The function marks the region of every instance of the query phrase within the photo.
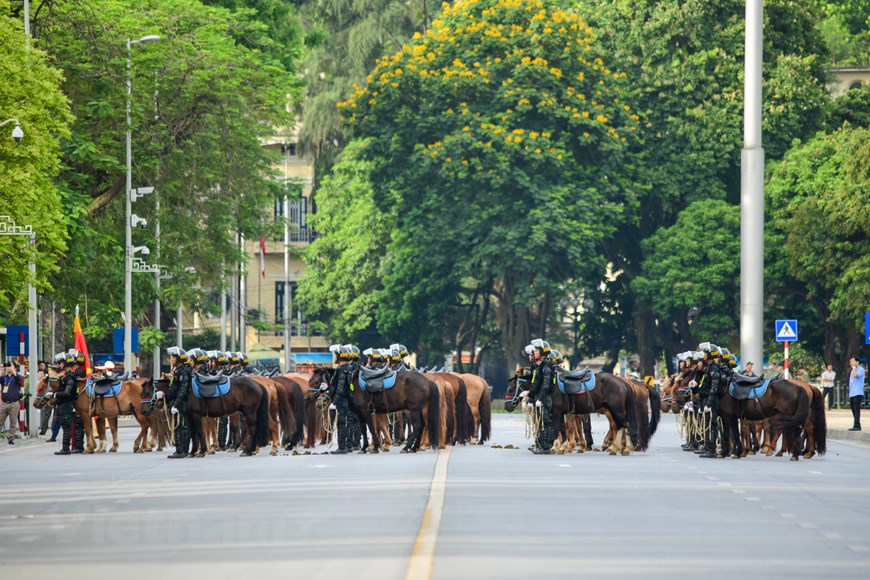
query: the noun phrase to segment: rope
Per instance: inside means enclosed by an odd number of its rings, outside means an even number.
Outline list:
[[[180,422],[180,418],[177,414],[173,416],[170,412],[165,402],[164,401],[163,409],[169,431],[169,440],[170,444],[174,446],[176,444],[175,441],[174,433],[178,426]]]
[[[334,421],[330,414],[328,405],[321,405],[320,407],[323,427],[326,433],[326,443],[327,447],[331,447],[335,439],[335,432],[337,428],[337,412],[336,417]]]
[[[526,425],[525,434],[526,438],[538,439],[543,426],[543,407],[539,408],[534,405],[529,405],[524,403],[523,405]]]

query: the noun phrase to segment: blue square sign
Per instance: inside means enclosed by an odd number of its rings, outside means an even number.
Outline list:
[[[870,312],[865,312],[865,344],[870,345]]]
[[[794,342],[798,340],[798,324],[797,320],[776,320],[775,323],[776,337],[776,341],[781,342]]]

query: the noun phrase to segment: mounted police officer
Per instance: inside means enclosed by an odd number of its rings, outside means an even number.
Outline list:
[[[535,366],[532,376],[529,394],[530,402],[534,404],[537,412],[542,415],[542,425],[538,435],[533,453],[538,454],[549,454],[553,445],[554,435],[552,421],[552,392],[553,370],[548,358],[550,351],[550,345],[541,339],[534,339],[531,344],[534,348]]]
[[[706,341],[699,346],[699,350],[704,353],[705,373],[699,386],[699,396],[707,424],[705,431],[705,447],[699,457],[708,458],[715,458],[718,429],[718,411],[720,387],[720,382],[722,378],[722,370],[718,362],[721,351],[719,347]]]
[[[82,418],[75,412],[74,404],[79,395],[78,386],[78,378],[75,372],[76,362],[76,351],[70,351],[56,354],[54,360],[61,368],[60,386],[54,396],[56,401],[57,415],[63,431],[61,451],[56,451],[54,455],[68,455],[72,453],[81,454],[84,449],[84,426]],[[70,449],[71,442],[74,437],[73,450]]]
[[[186,408],[191,382],[191,374],[190,359],[182,347],[174,346],[166,350],[169,355],[172,368],[172,377],[169,390],[166,395],[166,404],[171,406],[171,415],[174,421],[178,421],[174,433],[176,451],[168,458],[186,458],[190,442],[190,438],[186,415]]]

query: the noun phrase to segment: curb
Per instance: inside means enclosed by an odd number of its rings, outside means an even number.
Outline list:
[[[846,429],[827,429],[827,437],[834,440],[846,441],[866,445],[870,445],[870,432],[858,431],[850,431]]]

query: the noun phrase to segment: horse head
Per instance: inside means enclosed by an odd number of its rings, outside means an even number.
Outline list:
[[[47,405],[53,404],[53,398],[46,398],[46,395],[50,392],[57,392],[59,385],[59,377],[44,376],[37,385],[33,404],[35,408],[40,409],[44,408]]]
[[[505,395],[504,407],[507,412],[513,412],[520,403],[522,398],[522,394],[530,389],[530,370],[526,367],[521,367],[508,382],[508,386]]]
[[[169,389],[170,381],[164,375],[161,379],[147,380],[143,383],[141,398],[142,412],[147,414],[155,409],[162,410],[165,404],[164,398]],[[148,409],[146,412],[146,404]]]
[[[324,368],[315,368],[309,380],[309,390],[313,390],[319,392],[324,391],[333,377],[334,369]]]

